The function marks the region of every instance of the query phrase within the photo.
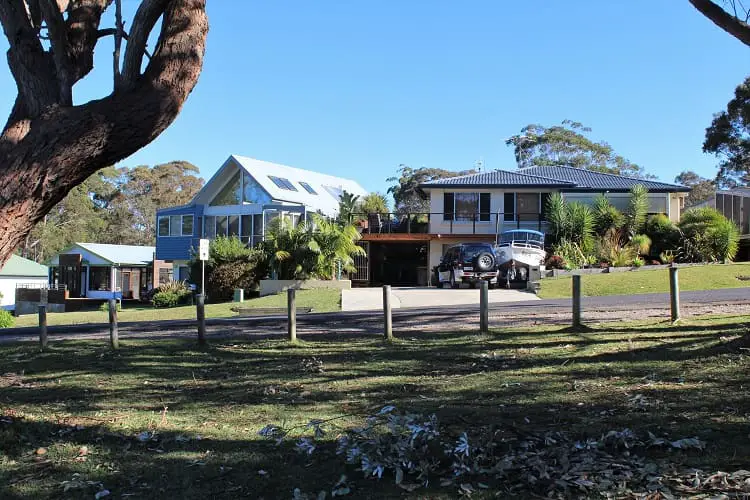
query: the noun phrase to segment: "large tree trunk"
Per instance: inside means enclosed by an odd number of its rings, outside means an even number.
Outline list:
[[[60,40],[70,57],[58,59],[40,49],[24,30],[23,20],[17,22],[22,0],[0,0],[0,19],[11,44],[8,59],[20,92],[0,140],[0,268],[38,221],[73,188],[97,170],[124,159],[152,141],[173,122],[197,81],[202,67],[208,24],[205,12],[205,0],[143,0],[133,22],[126,54],[124,72],[114,92],[110,96],[78,106],[70,105],[68,92],[72,84],[90,71],[99,17],[112,0],[73,0],[68,11],[69,32]],[[162,14],[163,22],[158,45],[144,73],[140,74],[141,62],[148,35]],[[75,18],[76,6],[87,11],[88,19]],[[47,19],[54,48],[53,24]]]

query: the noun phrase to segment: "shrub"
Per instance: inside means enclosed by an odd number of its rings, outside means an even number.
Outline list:
[[[617,208],[612,205],[610,201],[606,196],[600,194],[594,199],[593,209],[595,220],[595,229],[598,234],[603,235],[610,229],[620,229],[624,223],[624,215]]]
[[[733,222],[729,220],[716,210],[711,208],[699,208],[686,211],[683,215],[679,227],[682,232],[683,238],[681,253],[681,259],[691,261],[728,261],[734,258],[739,248],[739,231]]]
[[[643,234],[635,234],[632,239],[630,243],[639,255],[648,255],[651,245],[651,239],[647,235]]]
[[[624,247],[616,247],[612,249],[611,257],[610,262],[613,267],[625,267],[633,265],[634,261],[637,257],[633,248],[626,246]]]
[[[646,221],[649,207],[648,190],[642,185],[639,184],[630,189],[630,198],[628,207],[625,213],[625,230],[633,236],[641,231]]]
[[[171,280],[166,283],[162,284],[158,287],[158,292],[172,292],[178,295],[182,295],[186,293],[191,291],[186,281]]]
[[[544,266],[548,269],[564,269],[566,266],[566,262],[561,256],[557,255],[550,255],[547,259]]]
[[[563,260],[563,265],[565,269],[570,269],[581,268],[590,263],[591,259],[581,247],[578,243],[572,242],[567,240],[563,240],[553,248],[553,253],[558,256]]]
[[[661,263],[666,264],[671,264],[675,261],[675,257],[674,252],[670,250],[666,250],[660,254],[660,259]]]
[[[159,308],[167,308],[176,307],[180,302],[181,297],[178,293],[170,291],[160,291],[154,295],[152,300],[154,307]]]
[[[0,308],[0,328],[9,328],[13,326],[15,320],[13,316],[9,311]]]
[[[610,229],[599,241],[598,253],[601,260],[608,263],[614,267],[624,267],[629,266],[637,255],[635,249],[632,245],[628,245],[625,241],[626,239],[623,230]]]
[[[657,214],[649,218],[644,228],[644,232],[651,240],[650,256],[655,257],[659,256],[666,251],[675,251],[679,248],[681,236],[679,230],[669,218],[663,214]]]
[[[644,259],[643,259],[640,257],[635,257],[632,262],[632,265],[635,267],[642,267],[645,263]]]

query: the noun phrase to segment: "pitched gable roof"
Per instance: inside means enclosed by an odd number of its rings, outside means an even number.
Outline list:
[[[85,243],[76,243],[75,245],[84,249],[114,264],[125,265],[141,265],[150,263],[154,257],[155,247],[151,246],[118,245],[114,244]]]
[[[628,191],[634,186],[639,184],[654,192],[687,192],[691,189],[683,186],[644,179],[639,179],[618,175],[601,173],[572,167],[560,166],[529,167],[516,171],[497,170],[431,181],[421,184],[421,188],[438,188],[446,186],[465,188],[520,187],[548,187],[571,191]]]
[[[344,190],[359,196],[364,196],[368,193],[354,180],[255,159],[241,156],[233,155],[232,157],[246,172],[250,174],[273,199],[283,201],[303,204],[313,211],[319,210],[328,215],[333,215],[337,213],[341,194]],[[310,193],[301,183],[307,184],[316,194]],[[283,186],[291,186],[293,190],[283,188]],[[272,177],[282,181],[275,181]]]
[[[10,258],[0,269],[0,277],[8,276],[23,277],[42,277],[46,278],[48,275],[48,268],[31,260],[24,258],[14,254]]]

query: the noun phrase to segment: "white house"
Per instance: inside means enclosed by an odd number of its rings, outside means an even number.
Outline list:
[[[13,311],[15,308],[15,294],[16,288],[20,286],[28,288],[38,288],[46,286],[48,279],[48,268],[33,261],[16,255],[12,255],[9,260],[0,270],[0,308]]]

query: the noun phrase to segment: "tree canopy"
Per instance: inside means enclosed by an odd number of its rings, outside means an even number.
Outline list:
[[[716,155],[721,160],[718,166],[717,183],[721,188],[750,185],[750,76],[745,81],[736,88],[734,98],[729,101],[725,110],[714,115],[711,125],[707,128],[703,148],[704,152]]]
[[[643,168],[616,154],[611,146],[604,141],[596,142],[587,136],[592,130],[579,122],[564,120],[561,124],[549,127],[536,124],[530,124],[523,128],[520,133],[507,139],[506,145],[513,146],[518,168],[537,166],[568,166],[606,173],[610,173],[639,178],[648,178],[653,177],[645,172]]]
[[[422,167],[415,169],[401,163],[398,170],[400,176],[387,178],[387,182],[395,183],[386,191],[394,197],[396,212],[417,214],[430,212],[429,198],[418,186],[423,183],[435,180],[476,173],[476,170],[452,171],[442,169]]]
[[[141,245],[155,245],[157,209],[188,203],[203,185],[203,179],[197,176],[198,168],[188,162],[176,161],[151,167],[143,166],[102,169],[77,186],[36,225],[19,247],[19,251],[23,256],[42,262],[74,243],[89,241],[104,243]]]
[[[713,197],[716,191],[716,187],[714,182],[699,175],[692,171],[684,171],[675,177],[675,182],[691,188],[691,191],[686,199],[686,206],[692,206],[707,200]]]
[[[38,222],[72,190],[100,169],[115,164],[153,141],[174,121],[197,82],[202,69],[208,26],[204,0],[141,0],[132,19],[122,19],[122,0],[1,0],[0,5],[0,22],[8,42],[7,61],[18,91],[8,120],[0,132],[0,266],[5,262]],[[112,87],[99,90],[105,97],[74,105],[74,85],[90,74],[94,66],[94,53],[100,41],[114,40]],[[114,6],[114,27],[100,26],[104,13]]]

